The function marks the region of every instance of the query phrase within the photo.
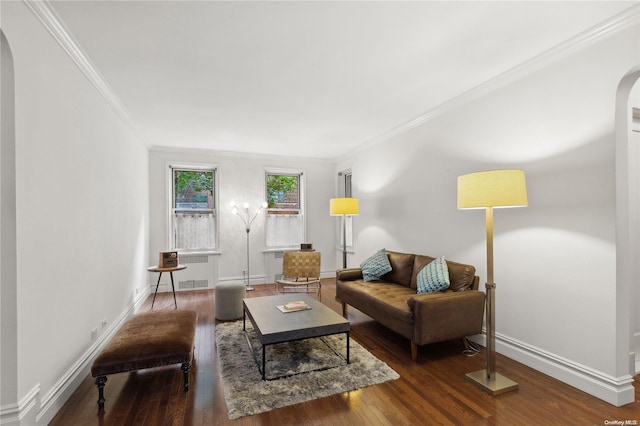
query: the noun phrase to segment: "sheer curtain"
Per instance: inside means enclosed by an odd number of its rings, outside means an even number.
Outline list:
[[[303,216],[299,214],[295,215],[287,214],[268,214],[266,218],[266,243],[267,247],[288,247],[299,246],[303,241]]]
[[[176,213],[174,221],[175,242],[176,248],[185,249],[189,249],[214,248],[215,244],[215,222],[213,213],[203,214]]]

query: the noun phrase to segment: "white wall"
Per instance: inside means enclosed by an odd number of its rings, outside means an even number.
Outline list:
[[[636,283],[632,286],[634,297],[634,301],[631,312],[632,320],[632,335],[633,333],[632,349],[635,353],[635,370],[636,374],[640,374],[640,283]],[[638,147],[640,144],[640,120],[632,120],[631,127],[631,132],[629,132],[629,145]],[[633,108],[640,109],[640,81],[636,81],[633,87],[630,95],[628,108]],[[640,188],[640,174],[636,172],[635,177],[636,181],[632,188]],[[640,218],[635,218],[636,223],[640,223]]]
[[[148,242],[148,155],[145,147],[22,2],[2,2],[2,28],[12,49],[15,69],[15,108],[17,247],[17,397],[16,406],[24,424],[46,424],[74,387],[74,383],[86,377],[87,363],[99,342],[134,305],[136,294],[145,289]],[[97,335],[93,340],[90,331],[97,327]]]
[[[217,166],[219,189],[219,255],[218,281],[242,280],[242,270],[246,268],[246,233],[242,220],[231,213],[230,202],[235,201],[240,205],[248,201],[252,214],[265,198],[265,168],[303,169],[306,188],[306,205],[307,241],[313,243],[315,249],[322,253],[322,272],[335,273],[335,261],[334,218],[329,215],[329,199],[334,196],[335,176],[333,163],[325,160],[290,158],[283,156],[264,156],[226,153],[202,150],[179,150],[163,148],[153,148],[149,154],[150,228],[149,262],[157,262],[158,252],[168,249],[167,204],[168,194],[166,172],[170,163],[212,164]],[[253,284],[265,283],[265,251],[264,215],[260,215],[252,224],[250,236],[250,272]],[[155,286],[156,277],[149,277],[149,284]]]
[[[449,110],[408,131],[357,150],[344,163],[352,163],[356,196],[360,198],[360,215],[355,222],[357,262],[381,248],[442,256],[475,265],[482,280],[486,278],[484,212],[456,210],[456,176],[474,171],[503,168],[524,168],[530,197],[528,208],[499,210],[495,214],[495,266],[498,351],[613,402],[617,392],[634,395],[626,377],[616,377],[616,279],[614,121],[616,87],[625,73],[640,62],[638,32],[636,27],[614,35],[553,62],[462,106]]]

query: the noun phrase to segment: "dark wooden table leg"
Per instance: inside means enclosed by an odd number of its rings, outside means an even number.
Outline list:
[[[183,370],[184,380],[184,390],[185,392],[189,390],[189,385],[190,387],[189,380],[189,374],[191,366],[191,362],[187,362],[182,364],[181,369]]]
[[[170,271],[171,282],[173,294],[175,309],[177,309],[177,305],[175,292],[174,281],[172,271]]]
[[[107,380],[107,376],[99,376],[96,380],[95,382],[98,388],[99,397],[97,402],[98,404],[99,411],[105,410],[104,409],[104,405],[105,401],[104,394],[104,387]]]
[[[158,288],[160,281],[162,273],[163,272],[160,272],[158,278],[156,288],[154,294],[154,298],[153,298],[151,310],[152,310],[154,305],[158,289]]]

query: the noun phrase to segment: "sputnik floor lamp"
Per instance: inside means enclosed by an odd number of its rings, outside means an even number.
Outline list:
[[[496,372],[495,365],[495,286],[493,272],[493,208],[522,207],[527,205],[527,196],[524,172],[520,170],[493,170],[462,175],[458,177],[457,188],[457,208],[462,209],[471,209],[486,208],[487,277],[486,294],[486,369],[466,374],[466,378],[491,394],[496,395],[518,389],[518,384]]]
[[[347,253],[346,246],[347,242],[346,235],[346,216],[353,216],[359,214],[359,204],[357,198],[334,198],[330,200],[330,216],[342,216],[343,261],[343,268],[347,269]]]
[[[244,213],[241,213],[240,209],[237,207],[236,203],[232,201],[231,204],[232,209],[232,213],[238,215],[241,219],[245,225],[247,239],[246,243],[247,257],[247,269],[246,290],[251,291],[255,289],[250,286],[250,263],[249,259],[250,251],[250,234],[251,226],[254,221],[263,209],[267,207],[267,203],[263,202],[259,208],[255,212],[253,216],[250,215],[248,203],[244,203],[243,207]]]

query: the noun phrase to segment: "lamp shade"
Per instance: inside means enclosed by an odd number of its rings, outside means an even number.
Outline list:
[[[519,207],[526,206],[528,202],[526,189],[525,176],[523,170],[493,170],[467,174],[458,177],[457,190],[457,207],[460,209],[468,209],[492,207]]]
[[[359,206],[357,198],[334,198],[330,200],[330,216],[351,215],[359,215]]]

